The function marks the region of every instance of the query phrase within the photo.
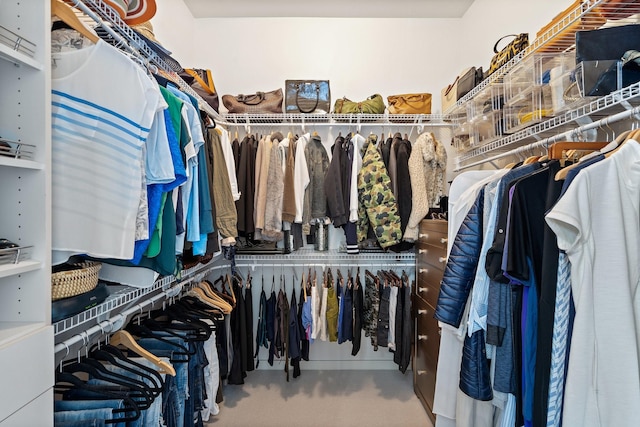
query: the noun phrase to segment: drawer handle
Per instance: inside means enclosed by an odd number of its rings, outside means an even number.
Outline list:
[[[439,257],[439,262],[441,263],[445,263],[447,260],[447,258],[445,257]]]
[[[425,370],[417,370],[417,375],[426,375],[427,373],[427,371]]]
[[[427,293],[429,289],[430,288],[423,287],[419,287],[418,290],[419,293]]]
[[[418,335],[418,340],[420,341],[424,340],[425,342],[428,338],[428,336],[426,335]]]
[[[425,233],[420,233],[419,236],[419,238],[428,238],[429,236],[429,234]]]
[[[418,252],[420,254],[425,254],[429,251],[426,249],[419,249]]]
[[[428,273],[428,269],[424,268],[420,268],[419,271],[419,273]]]
[[[419,309],[418,311],[418,315],[424,315],[428,313],[428,310],[426,309]]]
[[[444,244],[448,242],[448,239],[446,238],[441,238],[440,241],[443,245]]]

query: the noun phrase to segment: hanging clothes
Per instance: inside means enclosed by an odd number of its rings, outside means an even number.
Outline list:
[[[366,239],[370,227],[372,228],[381,247],[385,248],[400,242],[402,237],[400,227],[400,218],[398,217],[396,200],[392,192],[387,171],[376,148],[377,135],[370,135],[364,147],[363,165],[358,177],[359,218],[358,227],[358,240],[362,241]]]
[[[290,325],[289,321],[290,309],[286,294],[281,288],[278,294],[277,312],[276,317],[278,323],[277,326],[277,331],[276,344],[279,344],[279,351],[281,356],[284,356],[284,370],[286,378],[286,381],[289,381],[289,332]]]
[[[267,330],[267,303],[266,294],[263,287],[260,294],[258,320],[256,334],[256,342],[254,358],[256,359],[255,367],[258,368],[259,364],[259,352],[262,347],[269,349],[269,342]]]
[[[557,236],[559,248],[566,253],[571,264],[571,282],[576,312],[572,334],[562,419],[564,425],[579,425],[592,426],[605,422],[610,425],[632,425],[639,416],[639,406],[625,404],[640,399],[640,381],[637,325],[640,318],[640,305],[638,301],[640,278],[638,254],[640,254],[640,196],[640,144],[634,140],[629,140],[607,158],[582,170],[546,217],[547,222]],[[593,256],[597,252],[607,256]]]
[[[283,136],[279,131],[271,135],[271,140],[272,148],[270,151],[270,157],[267,178],[266,195],[264,217],[264,225],[261,234],[263,240],[275,242],[279,241],[283,239],[282,225],[282,213],[284,190],[284,172],[282,166],[283,161],[282,152],[278,147]]]
[[[437,141],[433,133],[425,132],[418,137],[414,144],[409,157],[408,164],[412,192],[411,196],[412,200],[411,211],[404,233],[404,240],[412,242],[418,240],[418,227],[421,220],[425,218],[430,209],[436,206],[441,196],[444,196],[444,185],[447,161],[447,154],[444,146]]]
[[[236,208],[238,216],[238,234],[248,238],[252,238],[255,231],[254,209],[255,205],[254,200],[256,187],[255,182],[257,143],[253,135],[247,135],[243,140],[240,146],[240,154],[239,165],[237,169],[237,175],[238,189],[240,193],[240,197],[236,202]]]
[[[353,347],[351,352],[352,356],[356,356],[360,352],[362,337],[362,330],[365,323],[364,314],[364,295],[360,279],[359,268],[355,277],[355,281],[353,293],[354,306]]]
[[[397,141],[394,139],[392,146],[392,162],[396,164],[397,170],[396,170],[393,183],[394,187],[394,194],[396,198],[398,206],[398,213],[400,220],[401,231],[404,236],[411,213],[412,209],[412,194],[411,179],[408,162],[412,151],[411,141],[404,139]],[[412,242],[408,242],[404,237],[402,241],[389,249],[398,252],[410,250],[413,246]]]
[[[230,246],[235,244],[235,240],[237,236],[237,213],[235,207],[235,203],[230,184],[224,157],[221,140],[217,131],[213,128],[208,130],[213,149],[214,167],[214,201],[216,216],[216,227],[220,235],[222,246]]]
[[[260,139],[258,146],[256,157],[255,182],[254,210],[255,232],[255,240],[262,240],[261,232],[264,227],[267,194],[267,188],[272,146],[271,137],[267,136]]]
[[[332,147],[332,157],[324,181],[324,191],[327,202],[327,214],[336,228],[341,227],[348,222],[348,192],[344,192],[346,183],[350,183],[347,176],[343,176],[343,171],[348,162],[348,158],[343,148],[345,141],[344,137],[339,136],[335,141]]]
[[[298,320],[300,329],[301,351],[301,356],[302,360],[309,361],[310,342],[311,324],[312,320],[311,313],[311,303],[310,299],[307,295],[306,285],[302,277],[300,300],[298,306]]]
[[[325,291],[327,299],[326,308],[326,319],[328,338],[330,342],[334,342],[338,341],[338,324],[339,308],[338,293],[332,277],[331,269],[329,269],[327,274]]]
[[[290,224],[294,223],[296,214],[295,183],[295,168],[296,142],[295,138],[285,138],[280,145],[284,151],[285,155],[283,157],[285,160],[284,183],[283,194],[282,220]]]
[[[291,301],[288,318],[289,322],[288,328],[288,357],[290,358],[293,369],[293,378],[296,378],[300,376],[300,362],[302,358],[301,342],[302,338],[300,333],[301,327],[299,322],[298,305],[294,288],[292,291]]]
[[[305,190],[304,197],[304,206],[302,220],[303,225],[310,224],[313,219],[324,218],[327,216],[327,200],[324,189],[324,185],[325,177],[329,168],[329,158],[325,148],[322,143],[321,138],[317,135],[313,135],[305,146],[304,152],[308,169],[309,183]]]
[[[364,313],[365,321],[364,326],[365,332],[365,336],[370,337],[372,347],[376,352],[378,349],[377,332],[377,328],[379,313],[380,302],[379,291],[379,283],[378,278],[374,276],[367,270],[365,273],[365,290]]]
[[[53,263],[65,262],[71,254],[78,253],[128,260],[133,258],[136,233],[136,214],[141,199],[143,160],[143,148],[157,111],[168,108],[157,86],[136,63],[100,39],[96,44],[79,50],[55,53],[55,65],[52,69],[52,132],[53,146],[52,177],[57,182],[69,185],[53,185],[52,228]],[[82,167],[84,162],[67,162],[85,155],[97,167],[87,169]],[[104,117],[105,113],[110,118],[97,121],[95,125],[82,124],[90,117]],[[103,90],[89,89],[97,76],[101,76]],[[97,131],[104,138],[94,138]],[[128,94],[125,102],[120,93]],[[82,138],[82,144],[73,143]],[[73,72],[75,78],[67,78]],[[129,160],[122,163],[123,156]],[[99,209],[104,205],[110,209]]]
[[[236,306],[232,311],[230,316],[231,320],[231,336],[233,348],[233,356],[228,379],[228,384],[233,384],[237,385],[244,384],[244,378],[246,378],[247,366],[247,352],[246,337],[247,333],[246,324],[246,313],[244,299],[241,285],[234,276],[232,279],[232,291],[236,296]]]
[[[253,322],[254,318],[253,311],[253,303],[251,281],[251,276],[248,276],[244,289],[245,323],[245,333],[244,338],[246,342],[246,371],[248,372],[253,371],[255,367],[254,360]]]

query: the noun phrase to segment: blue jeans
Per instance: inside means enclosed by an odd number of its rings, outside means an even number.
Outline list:
[[[85,422],[94,421],[84,418],[88,415],[91,415],[89,411],[108,409],[111,415],[106,418],[101,419],[102,422],[111,419],[122,419],[129,418],[136,415],[130,412],[114,412],[114,410],[119,410],[125,408],[124,400],[119,399],[108,399],[104,400],[64,400],[54,401],[54,408],[55,414],[62,413],[56,417],[64,422],[76,422],[71,419],[78,417],[78,421]],[[115,427],[126,427],[130,424],[124,422],[112,424]],[[137,424],[137,420],[132,422]],[[56,426],[59,424],[56,420]]]
[[[172,363],[176,373],[175,378],[167,375],[165,379],[165,390],[163,390],[162,409],[163,418],[167,427],[183,427],[185,420],[185,403],[188,398],[188,367],[189,356],[185,354],[178,354],[184,351],[172,343],[185,347],[185,341],[176,337],[166,337],[167,342],[152,338],[139,338],[137,341],[139,345],[159,357],[168,357]]]
[[[134,427],[138,426],[151,427],[159,427],[160,423],[162,407],[162,393],[160,393],[154,400],[150,407],[146,410],[142,412],[141,416],[137,424],[128,423],[127,427]],[[161,385],[155,382],[136,374],[135,372],[124,369],[120,367],[108,364],[104,365],[109,371],[144,382],[151,387],[157,387]],[[147,363],[152,366],[151,362],[146,361],[146,359],[141,359],[144,361],[137,360],[138,363]]]
[[[60,411],[54,412],[54,425],[59,426],[63,425],[70,426],[90,426],[101,427],[105,426],[105,421],[119,417],[119,415],[112,413],[113,408],[105,407],[100,408],[64,411]],[[121,427],[119,422],[116,426]]]

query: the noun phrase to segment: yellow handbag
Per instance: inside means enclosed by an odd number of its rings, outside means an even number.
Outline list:
[[[414,94],[408,94],[392,95],[387,97],[388,103],[388,110],[390,114],[431,114],[432,93],[416,93]]]

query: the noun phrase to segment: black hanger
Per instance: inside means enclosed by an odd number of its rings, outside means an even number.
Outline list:
[[[146,384],[140,386],[134,379],[110,372],[106,372],[90,362],[88,364],[86,360],[79,362],[74,362],[64,367],[64,372],[71,373],[81,373],[88,374],[93,379],[101,380],[114,385],[124,387],[128,396],[135,400],[137,406],[141,409],[148,409],[153,401],[153,396],[150,392]]]
[[[105,423],[110,424],[133,421],[138,420],[141,414],[141,410],[137,403],[128,395],[126,391],[119,387],[108,387],[100,385],[88,384],[73,374],[65,372],[58,372],[56,375],[56,382],[54,385],[54,393],[68,397],[69,393],[75,390],[82,390],[90,393],[92,399],[97,400],[106,400],[117,399],[123,401],[123,408],[112,409],[112,413],[133,413],[131,416],[114,419],[105,420]],[[76,400],[71,397],[64,400]]]
[[[157,386],[155,387],[149,387],[153,390],[157,389],[161,393],[164,386],[164,381],[162,376],[157,370],[153,368],[135,361],[127,357],[117,347],[107,344],[99,348],[95,347],[89,353],[92,358],[108,362],[120,368],[136,374],[143,378],[147,379]]]
[[[169,339],[165,336],[159,334],[160,331],[179,338],[182,340],[184,337],[163,328],[159,328],[154,330],[145,324],[138,324],[132,322],[125,328],[134,335],[145,338],[152,338],[170,345],[174,347],[173,353],[177,355],[193,355],[189,348]],[[172,363],[184,362],[184,360],[171,360]],[[148,319],[150,323],[152,321]]]

